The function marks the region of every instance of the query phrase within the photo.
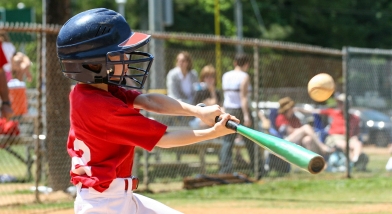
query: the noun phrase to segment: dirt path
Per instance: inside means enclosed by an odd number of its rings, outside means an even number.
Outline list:
[[[216,213],[233,214],[243,213],[250,214],[288,214],[286,213],[295,214],[312,214],[316,213],[323,214],[359,214],[364,213],[389,213],[392,209],[392,204],[381,204],[361,205],[357,204],[349,207],[350,208],[340,208],[338,209],[330,207],[319,210],[309,209],[299,209],[295,208],[291,209],[285,208],[267,208],[257,207],[257,204],[253,202],[252,203],[234,202],[218,202],[213,204],[209,203],[204,206],[192,207],[188,206],[182,207],[172,207],[186,214],[218,214]],[[50,212],[52,214],[73,214],[73,210],[62,210],[64,211]]]

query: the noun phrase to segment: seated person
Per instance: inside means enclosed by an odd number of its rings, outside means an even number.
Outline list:
[[[336,147],[345,153],[346,147],[346,132],[344,112],[344,108],[345,94],[341,94],[336,97],[337,108],[318,109],[311,110],[312,113],[318,113],[316,114],[327,115],[331,119],[330,126],[325,142],[329,147]],[[356,115],[350,114],[350,129],[349,134],[350,138],[349,140],[350,156],[350,160],[354,165],[357,169],[361,171],[366,170],[366,166],[368,159],[366,155],[362,153],[362,142],[358,139],[359,131],[359,127],[360,119]],[[303,111],[308,111],[306,110],[300,110]]]
[[[194,89],[196,92],[193,102],[194,106],[195,105],[199,103],[203,103],[207,105],[207,106],[217,104],[221,106],[223,102],[221,93],[218,90],[216,86],[217,84],[217,78],[216,69],[210,64],[203,67],[200,73],[200,79],[199,77],[200,82],[196,83],[193,84]]]
[[[276,126],[279,131],[283,136],[284,139],[302,146],[305,148],[321,155],[326,155],[333,152],[333,148],[329,147],[322,142],[321,142],[311,126],[307,124],[302,125],[299,120],[294,113],[294,108],[295,102],[289,97],[285,97],[279,100],[280,107],[278,111],[278,115],[276,119]]]
[[[326,140],[326,144],[330,146],[335,146],[343,151],[347,150],[346,149],[346,140],[345,136],[346,132],[345,128],[344,107],[345,95],[343,93],[336,97],[337,105],[337,109],[328,109],[320,110],[319,114],[324,114],[329,116],[332,120],[330,125],[329,134]],[[350,161],[357,165],[359,161],[359,159],[363,157],[362,150],[363,145],[361,141],[360,141],[358,137],[359,133],[359,127],[360,119],[356,115],[350,114],[350,129],[349,133],[350,139],[349,138],[350,157]],[[367,164],[367,160],[365,164]]]

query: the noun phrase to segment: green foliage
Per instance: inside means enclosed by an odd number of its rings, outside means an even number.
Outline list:
[[[288,26],[282,26],[278,24],[272,24],[269,29],[266,30],[263,36],[265,39],[276,40],[281,40],[287,38],[293,31],[292,27]]]
[[[322,1],[318,0],[305,0],[297,2],[286,0],[275,0],[255,1],[258,8],[254,8],[250,1],[242,0],[243,16],[243,31],[244,37],[253,38],[260,38],[304,43],[327,47],[338,48],[345,46],[351,46],[377,48],[391,48],[392,42],[387,35],[392,34],[392,27],[388,24],[392,22],[392,17],[389,12],[392,8],[392,2],[384,0],[374,2],[362,0],[357,1],[343,0]],[[173,0],[174,20],[174,26],[165,27],[165,31],[210,34],[215,33],[214,20],[215,0]],[[133,29],[148,30],[148,1],[128,0],[125,6],[126,18]],[[230,36],[236,36],[236,30],[234,12],[235,0],[219,0],[221,35]],[[91,8],[104,7],[117,10],[119,6],[112,0],[95,0],[73,1],[70,0],[70,10],[72,15]],[[25,7],[34,7],[36,14],[36,20],[39,24],[42,20],[42,0],[24,0]],[[0,0],[0,6],[9,9],[15,9],[20,0]],[[257,20],[255,11],[259,12],[263,21],[263,27]]]

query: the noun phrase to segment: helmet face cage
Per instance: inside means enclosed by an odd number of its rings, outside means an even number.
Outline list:
[[[126,53],[122,51],[118,51],[114,52],[109,52],[106,57],[107,83],[129,88],[142,89],[146,80],[148,76],[149,70],[153,61],[153,56],[148,53],[136,51],[130,53]]]

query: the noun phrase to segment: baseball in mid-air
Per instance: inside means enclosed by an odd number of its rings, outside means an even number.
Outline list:
[[[325,73],[319,73],[309,80],[308,85],[308,93],[311,98],[315,101],[318,102],[322,102],[328,100],[334,92],[335,88],[335,84],[333,78],[329,74]]]

